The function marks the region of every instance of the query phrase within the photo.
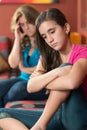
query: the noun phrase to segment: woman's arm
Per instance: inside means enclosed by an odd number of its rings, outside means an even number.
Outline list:
[[[24,34],[20,34],[19,27],[19,25],[16,26],[18,27],[16,27],[14,35],[15,35],[15,38],[12,50],[8,58],[8,61],[11,67],[14,68],[18,67],[19,61],[20,63],[21,55],[21,49],[20,44],[22,37],[23,39]],[[15,61],[15,62],[14,63],[14,61]]]
[[[16,39],[15,39],[13,47],[8,59],[8,61],[11,67],[14,68],[18,67],[18,66],[20,59],[21,51],[19,41]],[[14,63],[14,61],[15,61],[15,62]]]
[[[71,71],[69,73],[58,78],[57,78],[51,82],[46,86],[47,89],[56,90],[72,90],[78,88],[80,86],[84,79],[87,74],[87,59],[81,59],[77,61],[72,67]]]
[[[21,72],[24,72],[28,74],[32,74],[36,68],[36,66],[32,67],[26,67],[23,65],[23,61],[21,60],[19,64],[19,68]]]

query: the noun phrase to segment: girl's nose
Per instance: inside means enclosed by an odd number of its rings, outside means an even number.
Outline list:
[[[48,41],[50,44],[53,40],[53,37],[49,35],[48,37]]]

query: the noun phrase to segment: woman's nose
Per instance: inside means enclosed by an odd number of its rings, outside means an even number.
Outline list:
[[[23,25],[24,29],[28,29],[29,27],[28,23],[24,23],[24,27]]]

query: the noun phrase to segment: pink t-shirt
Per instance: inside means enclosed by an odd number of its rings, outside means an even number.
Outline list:
[[[72,53],[71,54],[68,62],[72,64],[73,64],[78,60],[82,58],[85,58],[86,60],[87,56],[87,47],[82,46],[77,44],[74,44],[74,46],[72,50]],[[83,87],[85,94],[87,100],[87,75],[83,81]]]
[[[85,58],[86,60],[87,56],[87,47],[81,45],[75,44],[74,45],[74,46],[72,50],[72,52],[68,61],[69,63],[74,64],[76,61],[77,63],[77,59],[78,60],[81,58]],[[87,99],[87,75],[83,81],[83,87],[86,99]],[[42,60],[42,58],[40,55],[40,60]]]

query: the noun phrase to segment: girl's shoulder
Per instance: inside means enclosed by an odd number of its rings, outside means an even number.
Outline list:
[[[74,46],[72,50],[72,52],[79,53],[81,53],[84,52],[82,53],[86,52],[87,54],[87,46],[81,45],[83,44],[77,45],[79,44],[74,44]]]
[[[69,61],[70,63],[74,63],[81,58],[87,58],[87,47],[82,45],[74,44],[71,55],[70,56]]]
[[[78,48],[81,49],[79,48],[83,49],[87,49],[87,45],[79,44],[74,43],[74,48],[73,46],[74,49]]]

